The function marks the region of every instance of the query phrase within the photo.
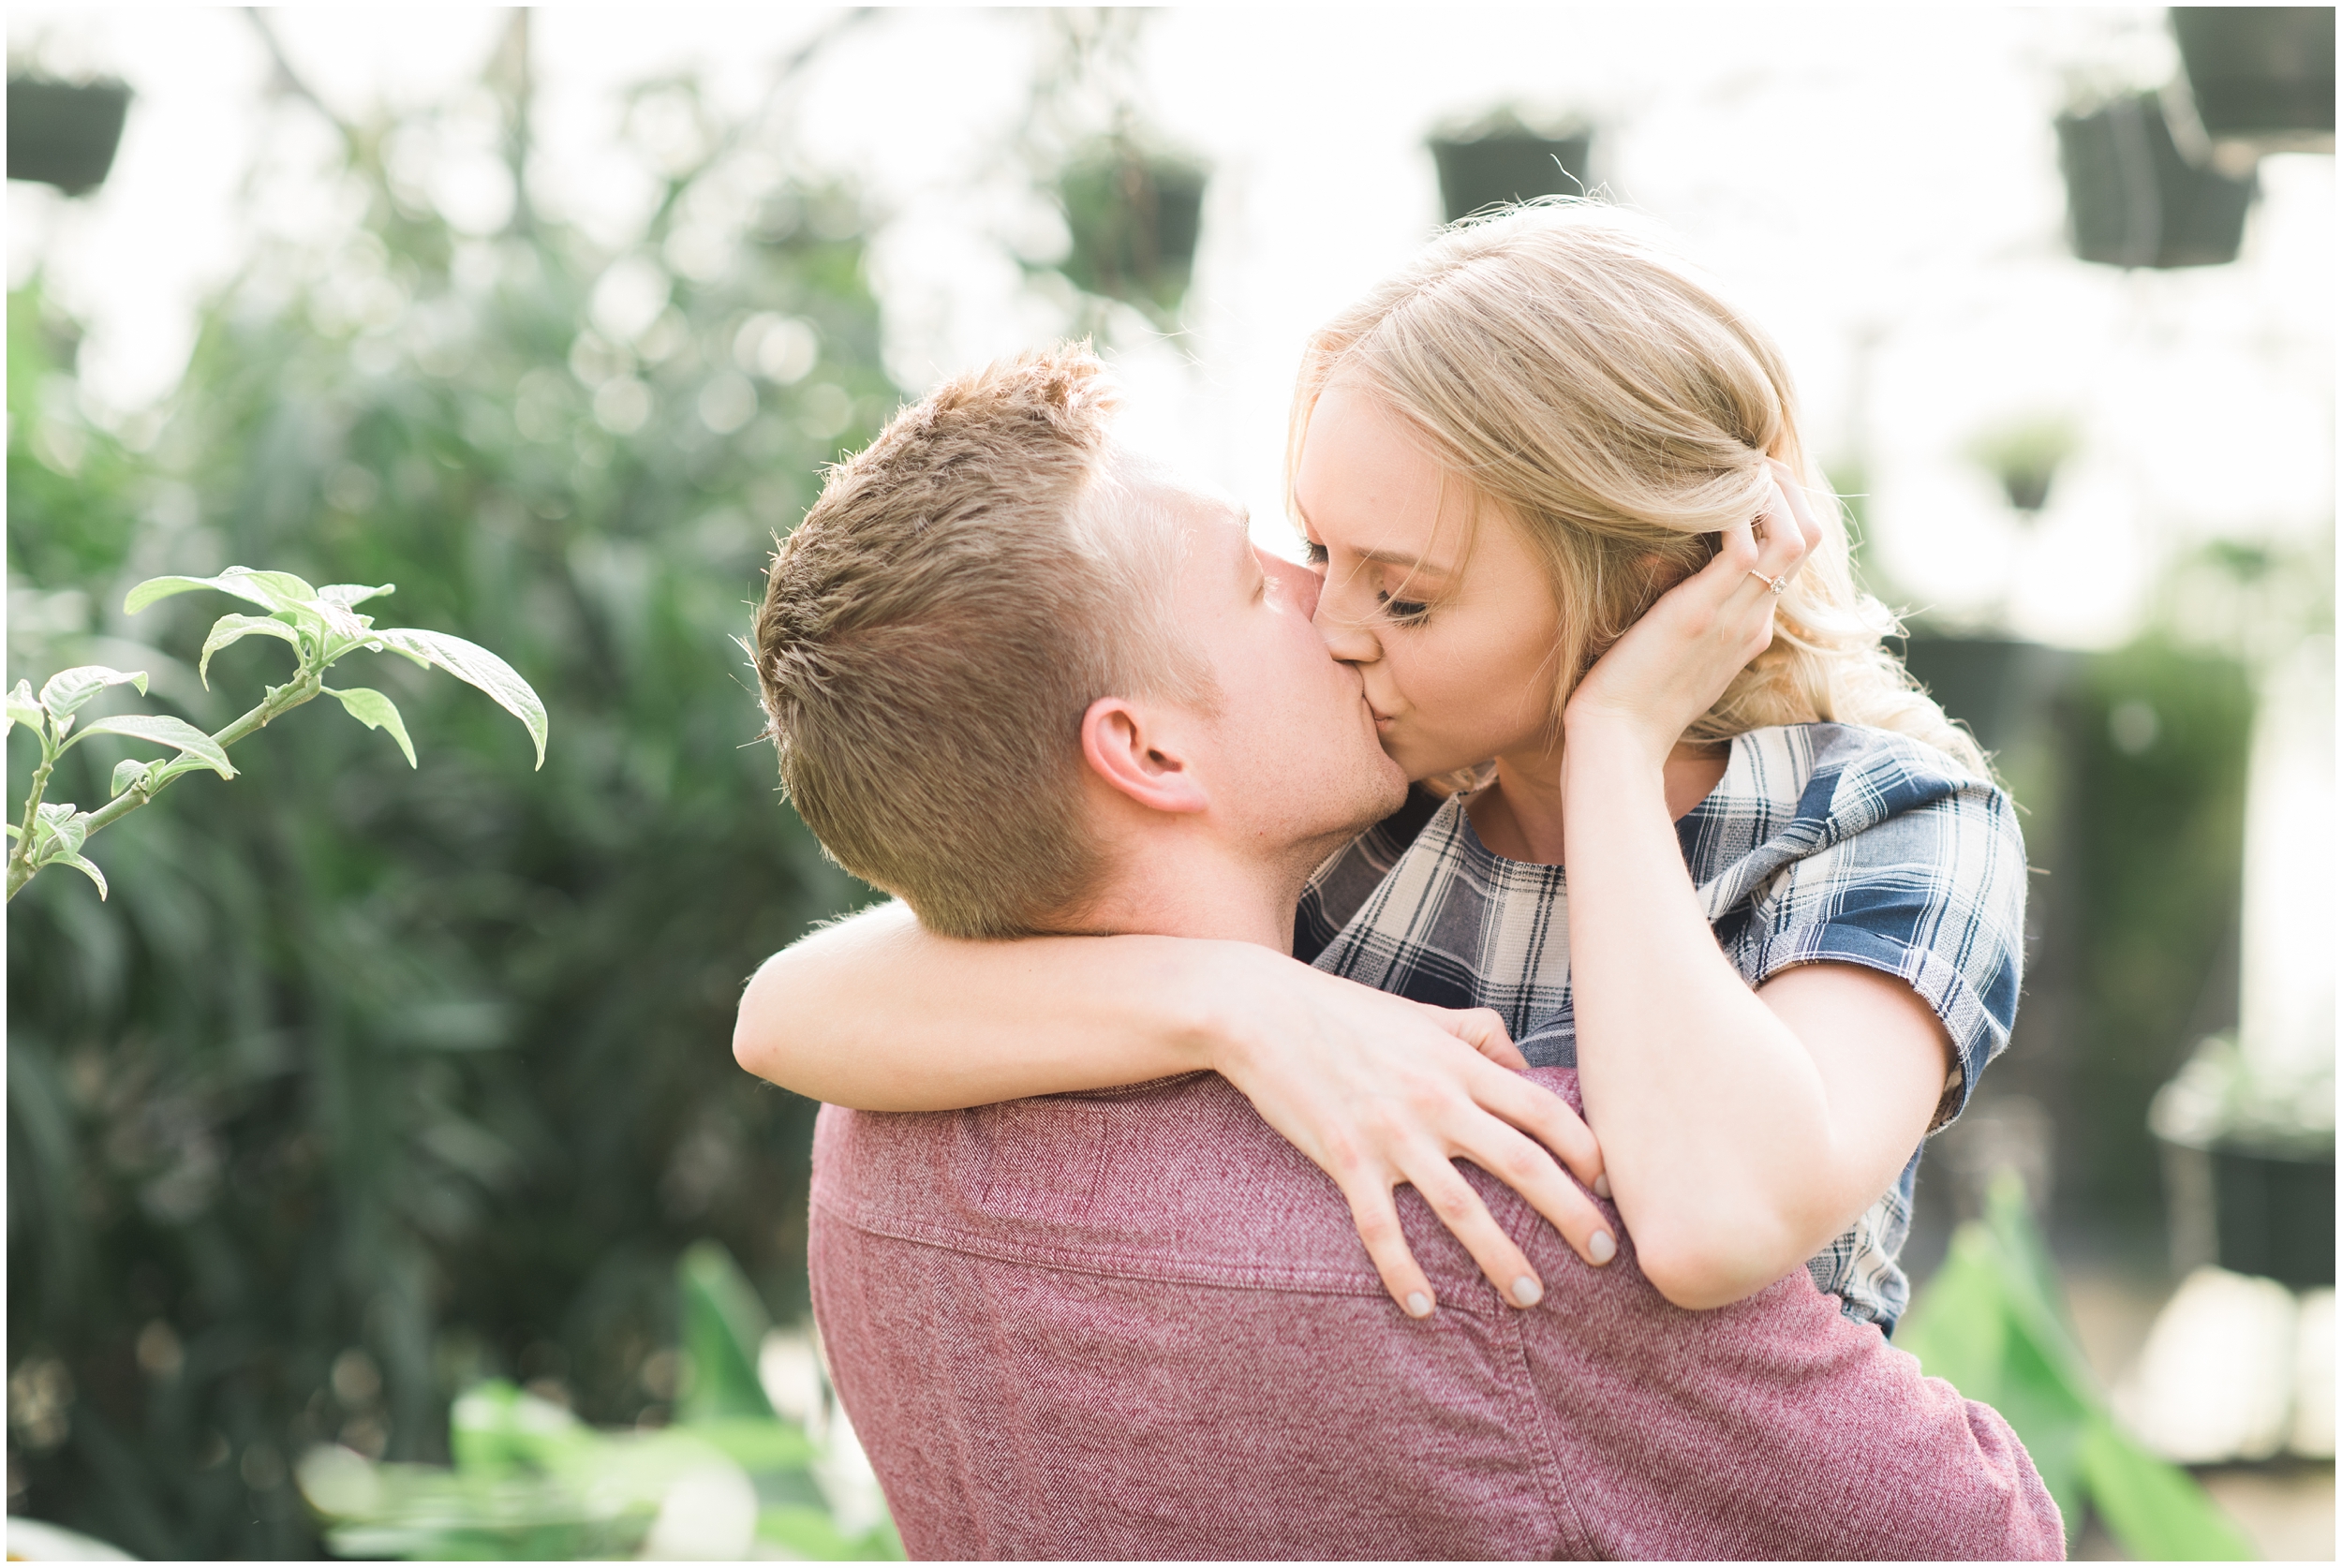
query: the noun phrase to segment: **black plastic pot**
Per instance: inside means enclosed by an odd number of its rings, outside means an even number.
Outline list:
[[[1060,177],[1059,194],[1072,238],[1072,252],[1060,269],[1080,289],[1168,315],[1176,312],[1192,280],[1207,172],[1195,164],[1119,149],[1077,162]]]
[[[2335,127],[2335,36],[2334,7],[2174,7],[2169,12],[2198,114],[2208,133],[2216,139],[2267,140],[2284,143],[2322,135],[2329,147]]]
[[[1485,208],[1550,195],[1581,195],[1592,138],[1583,133],[1550,139],[1522,130],[1498,130],[1467,139],[1433,139],[1430,144],[1438,170],[1446,222],[1452,222]]]
[[[96,188],[108,175],[119,142],[130,96],[128,86],[116,81],[74,84],[26,77],[10,77],[7,86],[7,179],[49,184],[71,196]]]
[[[2054,472],[2054,466],[2036,466],[2008,468],[2000,474],[2004,491],[2012,508],[2022,512],[2038,513],[2045,507]]]
[[[2173,268],[2228,263],[2237,257],[2246,214],[2259,185],[2252,175],[2240,179],[2188,162],[2177,146],[2155,95],[2118,99],[2091,114],[2061,116],[2056,122],[2075,253],[2083,260],[2125,267]]]
[[[2238,1273],[2271,1278],[2298,1288],[2335,1283],[2335,1169],[2331,1151],[2320,1158],[2299,1158],[2216,1147],[2212,1152],[2217,1260],[2220,1266]]]

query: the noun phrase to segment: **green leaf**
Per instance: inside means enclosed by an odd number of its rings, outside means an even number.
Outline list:
[[[28,680],[20,680],[16,687],[7,694],[6,704],[8,724],[11,729],[16,723],[22,723],[38,732],[44,730],[45,712],[31,690]]]
[[[39,692],[38,705],[58,720],[72,715],[99,691],[115,685],[131,684],[143,695],[147,689],[148,679],[145,672],[123,672],[101,666],[91,665],[68,669],[52,675]]]
[[[499,657],[467,641],[443,633],[413,629],[384,629],[372,633],[384,648],[425,664],[436,665],[482,690],[522,721],[535,745],[537,766],[542,767],[550,721],[541,701],[525,679]]]
[[[126,790],[135,787],[148,772],[148,763],[135,759],[126,759],[115,766],[111,780],[110,798],[119,797]]]
[[[207,588],[226,592],[274,611],[289,610],[318,598],[318,591],[302,580],[286,572],[258,571],[236,565],[211,578],[172,575],[150,579],[133,587],[125,599],[125,614],[135,614],[163,599],[189,591]]]
[[[775,1419],[739,1416],[691,1422],[681,1429],[709,1443],[751,1474],[808,1468],[821,1456],[818,1446],[796,1426]]]
[[[219,618],[214,625],[201,649],[198,673],[208,689],[208,662],[215,652],[255,633],[275,637],[300,649],[299,632],[292,624],[275,616],[253,616],[231,613]]]
[[[2079,1459],[2094,1507],[2114,1539],[2134,1558],[2151,1561],[2234,1561],[2260,1556],[2234,1523],[2186,1472],[2148,1454],[2100,1415],[2094,1418],[2081,1442]]]
[[[2023,1444],[2066,1520],[2069,1540],[2082,1524],[2083,1480],[2077,1454],[2086,1419],[2097,1404],[2093,1384],[2069,1373],[2062,1346],[2043,1341],[2058,1330],[2032,1297],[2037,1287],[2028,1264],[2012,1259],[2001,1237],[1983,1221],[1968,1221],[1956,1231],[1945,1262],[1897,1328],[1894,1343],[1917,1355],[1927,1374],[1947,1379],[1964,1397],[1996,1408]]]
[[[377,586],[341,584],[323,585],[317,590],[315,597],[323,601],[339,604],[346,607],[354,605],[374,598],[390,595],[394,591],[394,584],[386,584]]]
[[[37,861],[51,858],[59,853],[78,851],[85,840],[86,825],[77,806],[70,803],[43,803],[37,812],[35,854]],[[62,850],[50,848],[53,845],[62,845]]]
[[[68,746],[95,734],[111,733],[169,746],[228,779],[237,776],[221,746],[199,729],[175,717],[158,715],[127,715],[97,720],[74,735]]]
[[[678,1268],[682,1323],[681,1343],[692,1368],[690,1385],[678,1403],[678,1415],[686,1425],[745,1416],[772,1421],[776,1416],[756,1372],[757,1357],[770,1323],[765,1309],[730,1254],[718,1243],[703,1239],[685,1250]]]
[[[592,1445],[595,1435],[564,1408],[526,1393],[502,1380],[492,1380],[470,1387],[456,1399],[451,1413],[450,1446],[457,1472],[494,1474],[531,1469],[546,1470],[567,1458],[582,1444]]]
[[[389,698],[378,691],[368,688],[337,689],[325,688],[324,692],[338,699],[348,712],[370,729],[385,729],[398,746],[412,768],[418,765],[416,755],[399,712]]]
[[[904,1555],[890,1525],[882,1523],[858,1537],[847,1537],[825,1511],[805,1504],[778,1504],[760,1510],[755,1533],[758,1540],[781,1547],[807,1561],[899,1561]]]
[[[75,851],[52,855],[42,864],[54,864],[67,865],[82,872],[92,880],[96,886],[102,901],[108,897],[108,885],[102,870]]]

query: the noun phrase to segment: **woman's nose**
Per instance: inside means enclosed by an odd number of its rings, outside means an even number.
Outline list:
[[[1320,590],[1312,621],[1330,656],[1339,661],[1355,664],[1372,662],[1380,658],[1379,642],[1371,627],[1355,614],[1345,614],[1338,594]]]

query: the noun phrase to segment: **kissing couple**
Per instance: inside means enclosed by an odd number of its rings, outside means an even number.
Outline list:
[[[841,466],[776,555],[754,629],[755,663],[788,796],[833,858],[897,900],[811,935],[764,964],[744,996],[734,1048],[749,1071],[821,1101],[809,1236],[814,1304],[835,1383],[914,1556],[1072,1558],[2031,1558],[2062,1556],[2062,1521],[2011,1430],[1887,1342],[1909,1293],[1899,1261],[1922,1142],[1957,1115],[2008,1035],[2019,990],[2025,866],[2013,808],[1977,748],[1883,647],[1892,618],[1855,583],[1842,513],[1803,445],[1790,374],[1771,341],[1643,222],[1593,201],[1546,201],[1460,224],[1309,341],[1288,435],[1287,499],[1306,566],[1256,548],[1240,509],[1117,442],[1113,386],[1086,348],[1027,354],[942,384]]]

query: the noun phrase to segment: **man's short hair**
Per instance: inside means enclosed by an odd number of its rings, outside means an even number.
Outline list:
[[[1108,428],[1116,399],[1100,362],[1082,345],[1007,360],[951,381],[897,416],[869,447],[830,471],[822,496],[775,555],[755,628],[756,668],[788,797],[837,863],[904,900],[931,930],[965,938],[1008,937],[1060,925],[1096,893],[1104,866],[1084,810],[1080,724],[1101,696],[1208,701],[1210,678],[1171,616],[1181,540],[1176,520],[1111,472]]]

